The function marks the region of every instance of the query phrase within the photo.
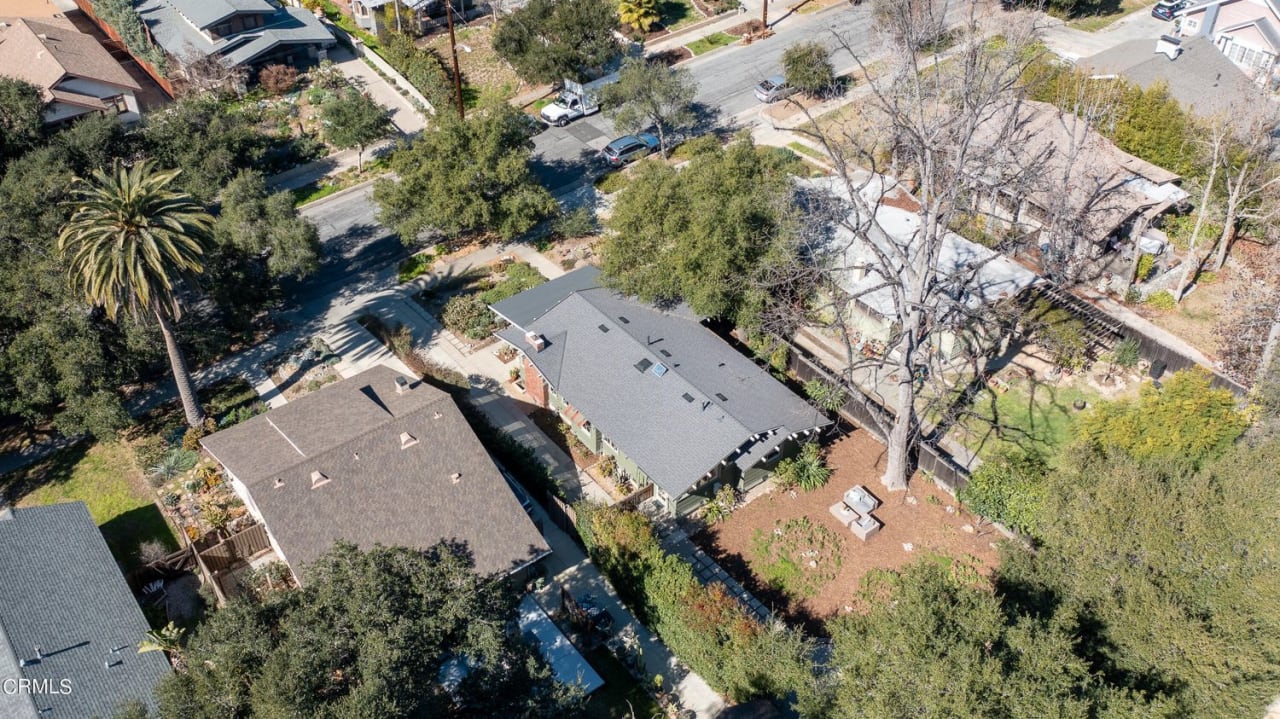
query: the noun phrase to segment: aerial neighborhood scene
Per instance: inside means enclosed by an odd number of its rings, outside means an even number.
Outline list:
[[[446,717],[520,719],[1102,719],[1280,719],[1280,5],[1263,0],[0,0],[0,719],[233,719]]]

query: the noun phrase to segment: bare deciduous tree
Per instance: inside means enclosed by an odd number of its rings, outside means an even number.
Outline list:
[[[181,97],[218,90],[230,89],[240,92],[245,88],[248,77],[248,70],[242,66],[235,65],[221,55],[190,50],[181,58],[180,67],[173,79],[176,93]]]
[[[1280,123],[1280,116],[1269,99],[1259,97],[1257,103],[1246,112],[1232,113],[1232,124],[1236,131],[1232,145],[1221,159],[1225,219],[1222,234],[1218,241],[1213,264],[1214,270],[1220,270],[1225,263],[1238,226],[1243,220],[1262,229],[1269,228],[1280,214],[1280,164],[1275,156],[1276,143],[1272,133]]]

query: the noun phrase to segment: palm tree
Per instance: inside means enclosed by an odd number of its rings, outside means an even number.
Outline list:
[[[136,317],[150,311],[160,326],[188,424],[198,428],[206,418],[197,400],[189,370],[175,338],[172,321],[181,314],[174,293],[175,283],[183,276],[201,273],[204,248],[210,241],[212,219],[205,209],[188,195],[170,187],[180,170],[156,172],[149,161],[126,167],[117,161],[109,173],[97,169],[90,180],[78,177],[72,187],[73,214],[58,237],[58,251],[67,260],[71,286],[82,291],[89,303],[102,306],[110,319],[115,320],[122,308]]]

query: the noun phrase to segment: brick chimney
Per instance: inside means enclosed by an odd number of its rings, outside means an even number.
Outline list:
[[[526,341],[536,354],[546,348],[547,344],[545,337],[540,334],[532,332],[528,332],[524,335]]]

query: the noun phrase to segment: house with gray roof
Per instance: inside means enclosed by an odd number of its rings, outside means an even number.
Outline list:
[[[496,334],[521,354],[523,383],[533,402],[558,414],[591,451],[615,457],[619,470],[641,487],[651,484],[669,512],[682,516],[698,508],[724,483],[746,490],[765,480],[778,460],[801,438],[813,434],[830,422],[809,404],[705,327],[685,306],[663,310],[599,286],[599,269],[588,266],[490,306],[493,312],[511,325]]]
[[[56,125],[93,113],[116,117],[121,123],[132,123],[141,119],[136,93],[142,89],[94,37],[80,32],[66,18],[0,18],[0,75],[27,81],[39,88],[45,104],[41,117],[46,125]]]
[[[161,652],[138,653],[138,645],[150,628],[84,502],[24,508],[0,508],[0,717],[7,719],[110,718],[121,705],[135,700],[153,708],[152,689],[172,670]]]
[[[548,546],[449,394],[383,366],[378,366],[314,391],[242,423],[203,438],[200,443],[222,465],[231,484],[255,518],[264,524],[274,551],[303,580],[305,568],[341,539],[365,548],[375,544],[427,548],[444,541],[465,547],[481,575],[507,575],[525,568],[551,553]]]
[[[271,0],[134,0],[134,7],[156,43],[169,55],[181,62],[188,62],[203,56],[219,56],[233,66],[245,67],[255,71],[268,64],[283,64],[304,68],[325,59],[327,50],[336,44],[335,38],[326,26],[311,12],[303,8],[283,5]]]
[[[1197,35],[1170,42],[1166,37],[1159,40],[1137,39],[1121,43],[1102,52],[1078,61],[1076,66],[1094,75],[1117,75],[1145,89],[1158,84],[1166,85],[1170,95],[1191,112],[1202,117],[1224,114],[1236,116],[1265,102],[1258,87],[1244,72],[1205,37]]]
[[[1182,38],[1201,37],[1206,39],[1234,64],[1251,77],[1264,80],[1273,76],[1280,56],[1280,0],[1202,0],[1180,10],[1177,14],[1181,21],[1178,32]]]

